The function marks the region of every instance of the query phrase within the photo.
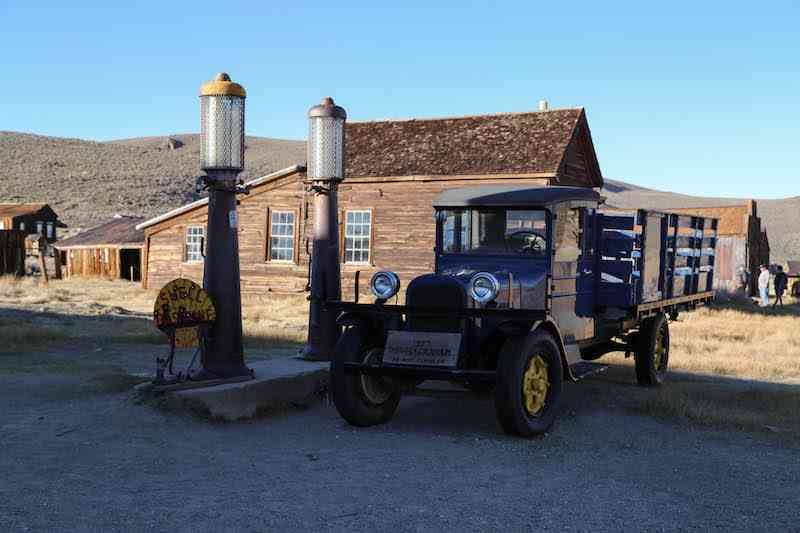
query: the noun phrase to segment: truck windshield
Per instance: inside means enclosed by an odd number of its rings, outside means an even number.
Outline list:
[[[440,210],[442,253],[474,254],[479,255],[522,255],[545,256],[547,249],[546,219],[544,210],[464,209]]]

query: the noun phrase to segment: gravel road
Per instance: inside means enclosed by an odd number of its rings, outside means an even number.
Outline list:
[[[0,531],[334,531],[647,530],[799,530],[800,451],[762,435],[705,430],[634,415],[597,402],[593,395],[581,394],[581,385],[567,385],[565,412],[550,435],[530,441],[503,436],[495,422],[490,401],[404,398],[397,417],[385,427],[358,430],[348,427],[329,404],[244,423],[216,424],[181,414],[161,412],[137,401],[131,392],[109,392],[109,387],[84,374],[0,374]]]

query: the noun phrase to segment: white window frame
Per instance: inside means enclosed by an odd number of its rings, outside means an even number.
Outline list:
[[[184,263],[201,263],[205,260],[202,255],[202,244],[205,238],[206,232],[205,226],[199,225],[190,225],[186,227],[184,238],[184,246],[185,248]],[[198,232],[194,231],[196,230],[201,230]]]
[[[25,231],[25,223],[24,221],[20,221],[19,226],[19,230],[21,231]]]
[[[267,260],[272,263],[278,263],[291,264],[295,263],[296,251],[296,235],[297,213],[295,209],[269,209],[269,236]],[[274,251],[283,252],[281,255],[285,256],[287,251],[290,257],[274,257]],[[289,246],[285,246],[285,239],[289,238]],[[285,233],[288,229],[291,233]],[[278,246],[276,246],[276,240],[278,240]],[[277,222],[275,216],[278,216]]]
[[[46,225],[46,232],[47,230],[46,237],[49,239],[54,239],[55,237],[55,226],[53,222],[47,222]]]
[[[41,235],[43,234],[44,224],[42,221],[36,221],[36,233],[37,235]]]
[[[342,250],[343,256],[343,262],[346,264],[357,264],[364,265],[371,264],[372,256],[372,245],[373,213],[371,209],[352,209],[344,211],[344,230]],[[367,214],[367,221],[364,222],[363,216]],[[351,222],[351,215],[354,217]]]

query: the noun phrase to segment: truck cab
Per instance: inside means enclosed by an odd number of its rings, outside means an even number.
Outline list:
[[[640,213],[632,217],[599,214],[603,198],[593,189],[574,187],[495,186],[454,189],[441,193],[433,202],[436,220],[435,271],[410,280],[405,288],[405,305],[389,304],[391,298],[399,298],[403,283],[393,271],[378,271],[370,281],[375,303],[333,302],[343,329],[332,364],[333,400],[342,416],[357,427],[385,422],[391,418],[402,394],[412,393],[423,380],[445,380],[479,392],[493,391],[498,418],[504,431],[527,437],[547,431],[556,416],[563,380],[578,380],[605,367],[589,361],[616,349],[637,355],[637,377],[642,385],[660,385],[667,370],[669,338],[666,311],[676,312],[683,302],[665,300],[650,313],[641,313],[638,305],[659,300],[676,284],[677,230],[682,221],[665,214]],[[692,242],[691,258],[705,241]],[[642,281],[643,269],[650,283]],[[674,228],[671,249],[669,233]]]

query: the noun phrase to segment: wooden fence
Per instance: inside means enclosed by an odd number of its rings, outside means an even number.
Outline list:
[[[25,232],[18,230],[0,230],[0,275],[5,274],[11,274],[20,276],[24,275],[26,251],[25,248]]]

